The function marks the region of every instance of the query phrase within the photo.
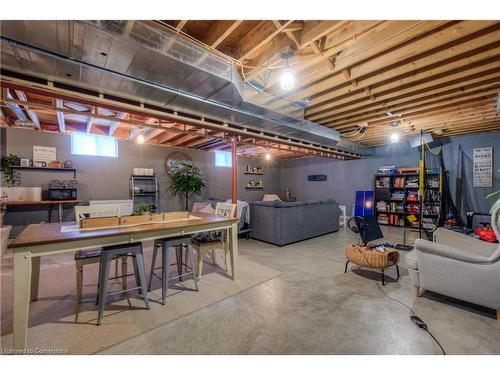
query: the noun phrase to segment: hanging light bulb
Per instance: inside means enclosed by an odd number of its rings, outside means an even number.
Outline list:
[[[289,64],[289,60],[293,55],[293,50],[289,47],[281,54],[281,58],[286,60],[286,67],[281,76],[281,81],[280,79],[281,87],[284,90],[290,90],[294,87],[295,79],[295,78],[290,68]]]
[[[271,160],[271,155],[268,151],[265,155],[265,160],[267,160],[267,161]]]
[[[393,123],[392,126],[393,130],[390,136],[390,139],[391,143],[395,143],[399,142],[399,137],[400,139],[399,133],[396,131],[397,125],[398,127],[397,123]]]
[[[287,67],[283,73],[281,77],[281,88],[286,91],[290,90],[294,87],[295,79],[295,78],[289,67]]]
[[[141,134],[137,136],[137,143],[142,144],[144,144],[145,140],[144,136]]]
[[[399,135],[395,130],[390,136],[390,140],[392,143],[396,143],[399,142]]]

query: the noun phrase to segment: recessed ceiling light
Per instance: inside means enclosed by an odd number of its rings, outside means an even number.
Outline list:
[[[144,144],[145,140],[144,136],[141,134],[137,136],[137,143],[142,144]]]
[[[265,154],[265,159],[269,161],[270,159],[271,161],[271,155],[269,152]]]

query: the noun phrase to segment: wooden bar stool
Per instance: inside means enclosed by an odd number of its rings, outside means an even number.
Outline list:
[[[179,236],[177,237],[167,238],[155,241],[154,246],[153,253],[150,276],[148,286],[148,292],[151,288],[153,275],[154,276],[162,280],[162,298],[161,302],[164,306],[168,289],[168,281],[177,278],[181,279],[183,276],[192,275],[195,286],[195,290],[198,291],[197,276],[196,278],[194,263],[194,252],[191,237],[189,236]],[[176,253],[176,263],[170,265],[169,261],[172,249],[176,247],[180,248]],[[182,250],[183,246],[187,246],[187,254],[186,258],[189,258],[189,265],[182,263]],[[162,267],[156,267],[156,261],[158,250],[161,246],[162,253]],[[177,265],[178,275],[174,277],[169,277],[169,267],[172,265]],[[161,268],[162,272],[161,278],[154,271]],[[190,272],[182,273],[182,265]]]
[[[76,269],[76,280],[77,298],[76,296],[77,303],[81,303],[82,298],[83,278],[83,267],[86,265],[98,263],[100,262],[101,253],[101,249],[96,249],[94,250],[85,251],[81,250],[77,251],[74,256]],[[122,257],[122,275],[126,275],[128,271],[127,270],[127,257]],[[118,257],[115,261],[115,277],[118,278],[119,276],[119,261]],[[126,276],[122,276],[122,287],[125,291],[126,287]]]
[[[108,288],[109,272],[112,261],[117,258],[128,257],[128,256],[132,257],[132,261],[134,268],[134,273],[137,286],[126,290],[114,293],[110,293],[109,295],[126,292],[134,290],[139,290],[144,300],[147,309],[150,310],[146,283],[142,245],[139,241],[135,243],[125,244],[103,247],[101,254],[99,272],[98,297],[99,310],[98,312],[97,325],[101,325],[107,296],[108,296],[107,289]],[[122,275],[121,278],[126,277],[130,275]]]

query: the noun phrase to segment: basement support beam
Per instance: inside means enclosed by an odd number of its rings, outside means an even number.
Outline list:
[[[237,203],[237,172],[238,174],[237,167],[237,146],[236,137],[234,136],[232,137],[231,138],[231,150],[232,172],[232,186],[231,190],[232,194],[231,195],[232,203],[235,204]],[[235,217],[237,217],[237,208],[235,211]]]

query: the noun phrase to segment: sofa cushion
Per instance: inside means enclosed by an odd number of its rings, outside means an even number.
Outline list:
[[[309,205],[320,204],[320,200],[308,200],[304,202],[305,205]]]
[[[292,202],[279,201],[275,201],[273,202],[275,207],[283,208],[286,207],[293,207],[300,206],[304,205],[304,203],[300,201]]]
[[[406,254],[406,262],[407,266],[409,269],[418,270],[418,265],[416,255],[416,250],[412,250]]]
[[[259,206],[264,206],[275,207],[275,205],[276,201],[256,201],[252,202],[252,205]]]
[[[327,203],[336,203],[335,199],[329,198],[330,199],[320,200],[320,203],[324,204]]]

